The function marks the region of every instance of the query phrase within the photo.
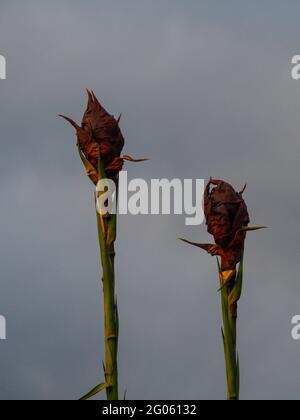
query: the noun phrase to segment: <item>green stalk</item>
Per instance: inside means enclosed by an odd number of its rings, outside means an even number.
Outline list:
[[[106,219],[97,212],[97,219],[101,257],[103,272],[103,285],[104,303],[105,325],[105,377],[107,386],[106,390],[107,396],[107,400],[118,400],[118,338],[119,334],[118,327],[118,322],[117,305],[115,297],[115,283],[114,260],[114,242],[109,243],[108,238],[108,233],[111,229],[115,230],[114,226],[115,224],[114,220],[115,216],[110,216]]]
[[[222,272],[218,260],[220,279],[223,326],[222,332],[224,348],[227,384],[227,396],[228,400],[239,400],[240,389],[239,391],[240,382],[239,363],[237,351],[237,303],[241,296],[243,272],[243,259],[240,264],[239,272],[238,273],[233,286],[224,285],[224,281],[222,276]]]
[[[117,232],[117,215],[103,215],[99,214],[96,207],[98,232],[101,260],[103,272],[102,282],[103,282],[104,309],[105,323],[105,363],[104,370],[105,375],[107,400],[119,400],[118,389],[118,348],[119,328],[118,313],[115,288],[115,270],[114,266],[115,256],[115,249],[114,245],[116,240]],[[99,147],[99,153],[98,172],[101,180],[106,177],[101,159]],[[118,196],[118,191],[115,192]]]
[[[117,237],[117,215],[108,214],[104,215],[99,214],[96,205],[96,210],[101,263],[103,272],[102,278],[104,302],[105,334],[105,363],[104,367],[105,383],[101,383],[80,399],[87,400],[106,390],[107,400],[119,400],[118,389],[118,350],[119,328],[119,322],[115,288],[115,270],[114,266],[115,256],[115,249],[114,245]],[[94,179],[105,179],[106,177],[100,154],[100,147],[99,150],[98,173],[95,169],[86,159],[79,146],[78,147],[79,153],[88,175],[94,183]],[[116,182],[117,191],[116,195],[118,198],[118,182]],[[97,197],[95,197],[95,205],[97,202]]]
[[[226,368],[227,386],[227,396],[228,400],[239,400],[238,377],[236,345],[236,335],[235,331],[236,327],[236,321],[232,318],[228,304],[226,293],[226,290],[222,291],[223,324],[223,331],[222,329],[223,336],[225,359]]]

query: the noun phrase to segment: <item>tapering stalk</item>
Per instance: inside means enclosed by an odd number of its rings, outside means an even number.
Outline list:
[[[115,295],[115,283],[114,260],[114,242],[109,243],[109,239],[108,234],[115,224],[114,220],[115,216],[110,216],[106,219],[97,212],[97,217],[102,266],[103,270],[103,285],[104,303],[105,325],[105,376],[107,387],[106,391],[108,400],[118,400],[118,337],[119,333],[118,328],[118,316],[117,305]]]
[[[231,285],[226,285],[224,277],[219,265],[221,292],[223,327],[222,332],[224,348],[227,384],[227,396],[228,400],[239,400],[239,390],[240,382],[239,363],[237,351],[237,302],[241,295],[243,268],[243,260],[240,264],[239,272]]]
[[[236,320],[232,318],[227,300],[227,297],[222,296],[223,313],[223,335],[225,358],[226,369],[227,385],[227,396],[228,400],[239,400],[238,377],[237,361],[236,344]],[[227,292],[222,291],[223,296]]]
[[[115,282],[115,269],[114,265],[115,257],[115,249],[114,245],[116,240],[117,232],[117,214],[110,215],[110,214],[105,215],[99,214],[96,206],[97,221],[101,260],[103,272],[102,282],[103,282],[104,307],[105,325],[105,363],[104,370],[107,389],[106,387],[107,400],[119,400],[118,389],[118,350],[119,328],[118,311],[116,299]],[[99,154],[98,171],[101,179],[105,179],[105,174],[102,163],[99,148]],[[116,194],[118,197],[118,185]]]

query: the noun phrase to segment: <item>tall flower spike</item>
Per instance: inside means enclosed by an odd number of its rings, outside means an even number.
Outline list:
[[[87,173],[92,182],[96,185],[100,179],[111,178],[117,184],[115,193],[116,203],[118,200],[118,175],[125,161],[140,162],[148,159],[134,159],[127,155],[123,157],[121,155],[125,141],[119,126],[121,115],[117,120],[105,110],[96,97],[93,91],[88,91],[88,104],[80,126],[70,118],[60,115],[76,129],[78,151]],[[97,194],[95,194],[96,213],[102,270],[102,281],[104,301],[104,312],[105,326],[104,330],[105,346],[105,364],[103,365],[105,381],[101,383],[84,396],[83,400],[88,399],[105,390],[108,400],[119,400],[118,383],[118,356],[119,322],[118,306],[116,297],[115,254],[115,244],[117,237],[117,214],[102,214],[97,207]]]
[[[228,400],[239,400],[239,364],[237,352],[237,329],[236,331],[237,322],[238,302],[241,296],[243,280],[243,267],[244,245],[247,232],[263,229],[265,227],[249,227],[250,220],[247,207],[242,195],[246,189],[246,185],[241,192],[236,192],[231,185],[221,180],[210,179],[205,191],[204,198],[204,210],[208,231],[214,238],[215,244],[200,243],[200,244],[181,239],[185,242],[202,249],[214,256],[219,256],[221,259],[221,265],[218,259],[221,298],[222,304],[223,327],[222,332],[224,347],[226,365]],[[239,268],[237,272],[237,264],[239,264]]]

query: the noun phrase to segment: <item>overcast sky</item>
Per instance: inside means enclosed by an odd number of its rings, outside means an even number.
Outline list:
[[[122,130],[126,139],[126,153],[139,157],[151,156],[150,163],[126,166],[130,178],[223,178],[239,188],[248,183],[246,197],[253,224],[267,224],[271,229],[247,235],[244,294],[239,307],[239,350],[241,362],[241,399],[300,399],[300,343],[291,340],[291,317],[300,313],[299,238],[300,83],[291,79],[291,57],[300,52],[299,37],[299,1],[178,0],[65,0],[39,1],[1,0],[0,31],[0,53],[7,59],[7,81],[0,81],[0,116],[1,138],[0,169],[0,314],[6,316],[8,341],[0,343],[0,399],[76,399],[103,380],[102,363],[104,356],[102,304],[99,257],[92,186],[85,174],[76,152],[74,130],[56,115],[67,114],[79,121],[86,106],[85,87],[92,88],[111,113],[123,113]],[[211,240],[204,226],[187,228],[183,216],[122,216],[119,221],[117,252],[118,297],[121,323],[120,352],[120,392],[127,390],[127,399],[225,399],[226,388],[220,328],[221,320],[217,273],[214,259],[179,242],[177,236],[203,242]]]

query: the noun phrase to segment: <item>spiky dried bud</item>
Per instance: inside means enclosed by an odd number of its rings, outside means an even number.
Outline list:
[[[85,157],[89,163],[97,171],[98,166],[99,152],[102,160],[106,176],[110,178],[115,178],[123,167],[124,159],[120,157],[125,143],[119,125],[119,120],[117,120],[104,109],[92,91],[88,91],[88,103],[87,108],[84,114],[81,126],[71,119],[62,115],[76,130],[78,140],[78,144]],[[99,173],[98,176],[91,177],[95,185],[99,179]]]
[[[185,240],[183,241],[206,251],[212,255],[221,257],[221,269],[228,272],[229,277],[228,281],[236,276],[236,266],[241,261],[244,250],[244,245],[247,232],[265,228],[263,227],[247,227],[250,221],[247,207],[242,195],[245,189],[237,193],[231,185],[221,180],[210,180],[205,190],[204,199],[204,211],[208,228],[208,232],[213,235],[216,244],[202,243],[196,243]],[[216,187],[211,189],[212,184]]]
[[[234,188],[229,184],[221,180],[215,180],[211,179],[206,188],[204,198],[204,211],[208,228],[208,232],[213,235],[216,245],[216,253],[222,257],[222,267],[226,266],[233,269],[241,260],[244,249],[244,244],[246,236],[246,229],[250,221],[247,207],[241,192],[236,192]],[[211,189],[212,184],[216,187]]]

